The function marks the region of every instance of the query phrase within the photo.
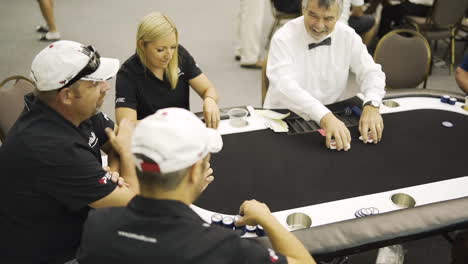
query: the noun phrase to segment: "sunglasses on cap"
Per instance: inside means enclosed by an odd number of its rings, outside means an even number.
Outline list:
[[[74,77],[66,84],[62,87],[59,90],[59,91],[64,88],[68,87],[82,78],[93,73],[99,68],[100,64],[100,55],[96,49],[93,46],[89,45],[91,46],[84,47],[81,51],[82,53],[86,55],[90,58],[87,65]]]

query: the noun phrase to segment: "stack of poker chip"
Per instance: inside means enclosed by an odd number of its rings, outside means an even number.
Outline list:
[[[233,230],[234,228],[234,218],[229,216],[225,216],[224,218],[223,216],[222,222],[222,226],[229,229]]]
[[[442,103],[446,103],[450,105],[455,105],[457,101],[457,99],[453,97],[451,97],[447,95],[443,95],[440,99],[440,100]]]
[[[257,236],[262,237],[260,236],[265,236],[266,234],[262,226],[261,225],[257,225],[256,228],[256,232]]]
[[[220,214],[213,214],[211,218],[211,222],[213,226],[214,225],[222,226],[222,224],[223,216]]]
[[[245,228],[246,232],[251,233],[256,233],[257,227],[257,226],[246,225]]]
[[[371,208],[362,208],[356,211],[355,213],[355,217],[357,218],[364,217],[377,214],[379,213],[379,211],[378,209],[374,207],[369,207]]]
[[[255,234],[260,237],[261,236],[265,236],[266,234],[262,226],[260,225],[252,226],[248,225],[244,226],[236,226],[235,223],[241,218],[240,214],[233,217],[229,216],[224,216],[224,217],[220,214],[213,214],[211,217],[211,221],[212,225],[216,225],[233,230],[235,230],[242,236],[247,233],[254,234]]]
[[[240,236],[242,236],[246,233],[246,229],[245,226],[238,226],[234,225],[234,229],[239,232],[240,232]],[[240,215],[236,215],[234,218],[234,223],[238,222],[238,221],[241,217]]]

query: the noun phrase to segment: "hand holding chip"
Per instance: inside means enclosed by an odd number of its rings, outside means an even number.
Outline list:
[[[362,137],[362,141],[365,143],[372,143],[376,144],[381,141],[384,127],[383,120],[380,113],[378,108],[369,105],[364,107],[359,123],[359,130]]]
[[[272,220],[273,216],[270,210],[266,204],[254,200],[243,201],[238,214],[242,216],[235,224],[237,226],[243,226],[248,225],[255,226],[259,224],[262,225]]]
[[[327,148],[347,151],[351,148],[350,142],[351,144],[351,135],[344,123],[334,116],[336,115],[330,112],[324,116],[320,121],[320,126],[325,130],[326,134],[326,144]]]

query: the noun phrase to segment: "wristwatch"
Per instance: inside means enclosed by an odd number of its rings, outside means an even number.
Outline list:
[[[376,108],[379,108],[381,104],[382,103],[376,100],[370,100],[366,102],[363,104],[363,108],[364,107],[368,105],[372,106]]]

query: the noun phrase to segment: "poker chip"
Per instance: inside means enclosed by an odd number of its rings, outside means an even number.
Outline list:
[[[333,138],[330,142],[330,149],[334,150],[337,149],[337,144],[335,140]],[[350,143],[349,145],[348,143],[348,149],[352,148],[351,147]]]
[[[222,222],[222,226],[227,228],[232,229],[234,228],[234,218],[229,216],[225,216],[224,218],[223,216]]]
[[[367,143],[373,143],[373,139],[369,138],[368,138]],[[359,136],[359,140],[363,141],[364,140],[363,136]],[[367,136],[369,137],[369,135]]]
[[[448,121],[443,121],[442,124],[442,126],[449,128],[453,127],[454,126],[453,123],[452,123]]]
[[[262,237],[260,236],[265,236],[266,234],[262,226],[261,225],[257,225],[256,228],[256,232],[255,232],[257,236]]]
[[[211,218],[212,225],[213,224],[222,226],[220,225],[222,225],[222,221],[223,217],[221,214],[213,214]]]
[[[337,147],[336,141],[335,140],[331,140],[330,143],[330,149],[335,150]]]
[[[448,102],[450,105],[455,105],[457,101],[457,99],[452,97],[452,98],[449,99]]]
[[[451,97],[447,95],[443,95],[440,99],[441,102],[444,103],[448,103],[448,102],[450,98]]]
[[[246,231],[247,232],[252,233],[256,233],[257,226],[246,225],[245,227]]]

